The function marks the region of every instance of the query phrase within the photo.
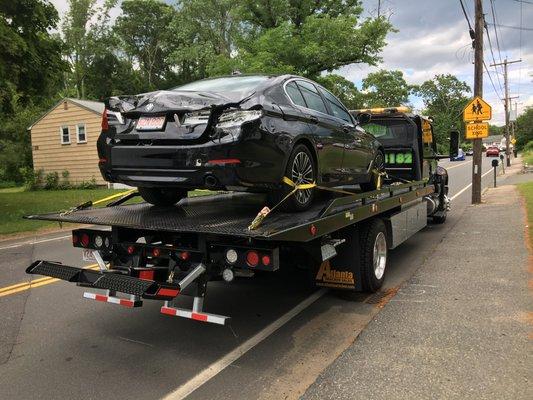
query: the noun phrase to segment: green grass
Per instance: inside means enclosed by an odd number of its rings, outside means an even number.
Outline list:
[[[35,221],[22,219],[23,215],[42,213],[64,210],[89,200],[96,200],[125,190],[100,189],[74,190],[59,190],[25,191],[19,188],[0,189],[0,235],[10,234],[37,230],[57,226],[57,222],[39,221]]]
[[[533,166],[533,152],[531,151],[527,152],[522,153],[522,160],[525,165],[526,163],[530,166]]]
[[[524,197],[526,201],[527,219],[528,219],[529,235],[530,244],[533,244],[533,182],[524,183],[517,185],[520,191]]]

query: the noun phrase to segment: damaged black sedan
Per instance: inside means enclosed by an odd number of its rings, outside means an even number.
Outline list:
[[[166,91],[158,91],[135,96],[114,97],[107,100],[102,122],[102,132],[98,141],[99,165],[104,179],[137,187],[143,199],[155,205],[172,205],[187,195],[188,190],[201,189],[259,192],[268,192],[272,202],[276,202],[292,189],[281,181],[285,175],[297,184],[314,182],[328,187],[359,184],[363,190],[374,190],[376,184],[375,171],[384,169],[384,152],[378,141],[362,129],[336,97],[315,82],[298,76],[238,75],[197,81]],[[298,191],[285,202],[285,209],[304,210],[312,203],[316,191],[309,189]]]

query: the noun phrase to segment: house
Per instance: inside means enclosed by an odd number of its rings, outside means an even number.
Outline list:
[[[57,172],[61,178],[63,171],[69,171],[69,182],[74,183],[88,182],[94,178],[99,185],[105,185],[98,168],[98,158],[96,146],[97,140],[101,130],[101,118],[104,108],[104,103],[70,98],[65,98],[58,103],[37,120],[29,129],[31,137],[34,171],[42,170],[46,173]]]

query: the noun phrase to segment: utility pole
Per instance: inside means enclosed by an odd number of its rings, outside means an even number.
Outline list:
[[[484,22],[482,0],[475,0],[475,24],[474,47],[475,52],[474,63],[474,96],[478,96],[482,98],[483,94],[483,36]],[[482,138],[473,139],[473,155],[472,178],[472,204],[477,204],[481,203],[481,199],[482,147]]]
[[[521,62],[523,60],[517,60],[509,61],[506,59],[501,63],[490,64],[493,66],[504,66],[504,84],[505,96],[504,100],[505,120],[505,129],[506,147],[505,151],[506,157],[506,164],[508,167],[511,165],[510,152],[510,124],[509,120],[510,114],[509,110],[510,100],[516,97],[509,97],[508,70],[508,66],[509,64]]]
[[[378,19],[381,15],[381,0],[378,0],[378,6],[377,13]]]

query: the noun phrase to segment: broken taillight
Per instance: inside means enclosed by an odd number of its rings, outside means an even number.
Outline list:
[[[109,129],[109,125],[107,113],[107,109],[104,109],[102,116],[101,127],[103,131],[107,131]]]

